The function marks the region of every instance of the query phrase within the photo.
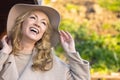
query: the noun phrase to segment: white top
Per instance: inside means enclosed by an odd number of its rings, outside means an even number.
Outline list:
[[[20,76],[23,72],[27,65],[30,60],[31,56],[32,56],[31,51],[27,52],[23,52],[25,53],[21,52],[19,53],[15,56],[15,60],[17,68],[19,75]]]

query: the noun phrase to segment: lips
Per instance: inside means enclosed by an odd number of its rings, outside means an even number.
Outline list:
[[[39,34],[39,30],[38,29],[34,27],[30,27],[30,31],[35,32],[33,33]]]

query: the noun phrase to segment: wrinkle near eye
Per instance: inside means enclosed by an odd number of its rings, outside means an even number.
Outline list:
[[[40,22],[46,26],[47,25],[46,22]]]
[[[30,18],[35,20],[36,19],[35,16],[30,16]]]
[[[47,26],[47,22],[48,23],[46,19],[42,19],[41,22],[43,25]]]

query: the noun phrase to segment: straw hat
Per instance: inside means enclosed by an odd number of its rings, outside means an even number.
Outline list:
[[[59,35],[58,28],[60,21],[60,14],[57,12],[59,11],[57,11],[51,7],[38,5],[34,4],[15,4],[10,10],[8,15],[7,26],[7,34],[9,37],[10,33],[10,32],[15,22],[15,19],[23,13],[28,11],[31,10],[36,9],[44,11],[44,14],[45,12],[48,17],[52,26],[54,31],[53,31],[51,39],[51,43],[54,48],[59,41]]]

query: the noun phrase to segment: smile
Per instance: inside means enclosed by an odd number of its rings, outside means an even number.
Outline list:
[[[35,32],[33,33],[39,34],[39,30],[38,29],[34,27],[30,27],[30,31]]]

